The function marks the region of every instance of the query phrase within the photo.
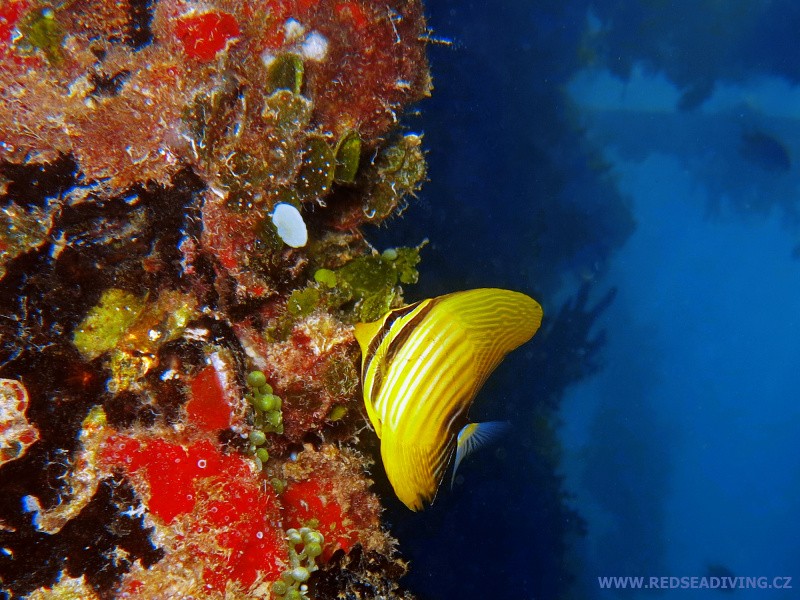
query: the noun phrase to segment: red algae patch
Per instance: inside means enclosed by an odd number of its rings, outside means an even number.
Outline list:
[[[196,503],[196,492],[195,485],[199,479],[233,474],[231,470],[238,471],[237,476],[245,473],[248,467],[240,457],[226,457],[219,453],[210,442],[198,442],[189,447],[159,439],[141,440],[126,436],[113,436],[106,441],[102,457],[109,465],[123,469],[130,474],[139,473],[147,484],[146,505],[150,513],[157,516],[165,523],[170,523],[178,516],[192,511]]]
[[[388,541],[380,526],[380,505],[377,498],[369,489],[370,481],[364,477],[362,469],[363,458],[353,450],[340,449],[332,445],[325,445],[318,452],[308,446],[298,455],[296,460],[285,463],[283,469],[288,482],[286,489],[281,496],[286,527],[302,527],[311,524],[326,538],[322,556],[323,561],[328,560],[337,549],[348,553],[357,543],[366,550],[387,553],[389,549]]]
[[[316,529],[323,534],[326,542],[322,555],[323,561],[328,559],[338,548],[348,553],[357,540],[357,532],[349,518],[346,521],[342,506],[336,500],[330,483],[317,480],[308,480],[292,483],[281,496],[287,518],[287,526],[298,528],[312,522],[318,522]]]
[[[15,32],[32,6],[31,0],[10,0],[3,2],[0,6],[0,64],[5,62],[18,66],[31,67],[42,66],[43,61],[41,57],[21,54],[15,51],[14,44]]]
[[[144,501],[146,511],[155,517],[166,546],[184,547],[202,567],[202,580],[215,591],[224,591],[227,581],[234,580],[246,590],[260,579],[271,580],[277,578],[285,561],[287,551],[280,522],[280,508],[275,492],[254,471],[249,460],[238,454],[224,455],[208,441],[200,441],[187,446],[158,439],[138,440],[128,436],[111,436],[104,444],[102,459],[108,468],[121,469],[130,475]]]
[[[100,461],[106,469],[120,469],[127,473],[142,497],[145,511],[154,516],[157,528],[166,547],[182,548],[180,555],[188,552],[203,566],[199,575],[207,588],[222,592],[231,580],[246,589],[265,581],[277,580],[287,563],[286,529],[311,526],[323,535],[325,541],[320,559],[324,565],[338,549],[348,553],[358,544],[368,551],[387,552],[390,544],[380,525],[380,506],[361,470],[362,458],[353,452],[325,445],[319,452],[307,447],[295,460],[284,463],[285,488],[279,496],[253,469],[249,460],[238,454],[224,455],[207,440],[185,445],[158,439],[138,439],[128,436],[114,435],[104,441]]]
[[[175,34],[181,42],[186,55],[204,62],[208,62],[214,59],[218,53],[227,47],[230,41],[240,35],[239,25],[235,17],[231,14],[220,12],[211,12],[198,14],[190,14],[180,18],[175,29]]]
[[[191,383],[191,398],[186,405],[187,414],[190,421],[196,425],[200,430],[211,432],[228,427],[231,423],[231,407],[217,371],[212,364],[201,370]]]

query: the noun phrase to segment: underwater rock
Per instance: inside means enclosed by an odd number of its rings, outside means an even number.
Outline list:
[[[413,596],[408,592],[401,589],[396,582],[407,572],[408,565],[400,561],[389,561],[384,553],[366,552],[359,546],[355,546],[350,553],[336,552],[329,563],[311,577],[309,587],[312,597],[331,598],[338,594],[345,598],[357,598],[361,600],[380,600],[386,598],[395,598],[399,600],[413,600]]]
[[[30,0],[13,0],[0,13],[5,23],[0,41],[0,96],[8,109],[0,119],[0,158],[13,162],[49,162],[61,154],[72,154],[88,180],[106,179],[104,185],[118,191],[140,180],[164,183],[184,164],[191,164],[222,187],[237,163],[252,163],[245,178],[267,176],[277,185],[291,180],[291,159],[286,172],[278,167],[280,155],[292,159],[292,146],[300,147],[312,132],[297,129],[292,137],[276,130],[269,103],[270,93],[284,86],[274,73],[287,73],[288,56],[296,74],[277,110],[288,108],[286,101],[301,94],[314,108],[314,122],[327,138],[355,130],[367,147],[374,148],[394,124],[402,107],[430,93],[430,82],[424,54],[424,23],[418,2],[397,2],[378,6],[368,2],[255,2],[245,7],[229,2],[212,3],[199,12],[183,0],[162,0],[142,9],[137,2],[109,5],[98,0],[38,11]],[[115,81],[113,94],[102,94],[95,81]],[[147,44],[129,38],[131,29],[138,30]]]
[[[28,405],[28,395],[24,386],[18,381],[10,379],[0,379],[0,405],[2,409],[0,413],[0,465],[23,456],[30,445],[40,438],[37,428],[28,422],[26,416]]]

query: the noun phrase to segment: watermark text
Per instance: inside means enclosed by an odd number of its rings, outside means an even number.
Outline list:
[[[764,576],[748,577],[741,576],[729,577],[703,576],[686,576],[682,577],[672,576],[649,577],[637,576],[609,576],[605,577],[598,577],[598,584],[601,589],[738,589],[778,589],[787,590],[792,589],[792,576],[782,576],[768,577]]]

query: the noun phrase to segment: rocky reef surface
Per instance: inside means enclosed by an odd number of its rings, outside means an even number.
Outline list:
[[[359,230],[398,214],[426,176],[421,137],[399,125],[404,110],[429,94],[431,86],[425,54],[427,31],[420,0],[208,0],[73,0],[51,5],[32,0],[9,0],[0,7],[0,390],[0,586],[8,596],[79,598],[411,598],[396,582],[407,569],[381,521],[381,506],[366,477],[370,462],[357,446],[365,426],[352,323],[375,318],[402,301],[401,285],[416,282],[420,248],[372,249]]]

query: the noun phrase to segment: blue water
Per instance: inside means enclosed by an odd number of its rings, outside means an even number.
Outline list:
[[[435,92],[409,126],[426,134],[431,180],[401,220],[374,236],[378,243],[416,243],[427,236],[420,286],[407,292],[411,299],[482,285],[518,288],[539,298],[554,329],[510,357],[487,384],[471,413],[478,419],[506,418],[516,425],[506,441],[469,460],[455,489],[442,491],[430,511],[413,515],[390,505],[389,519],[413,568],[406,585],[422,599],[522,598],[725,598],[716,590],[602,590],[598,576],[701,577],[725,571],[736,577],[792,577],[792,590],[737,590],[735,598],[800,598],[800,263],[798,259],[800,170],[800,53],[792,40],[800,29],[800,5],[788,2],[643,2],[471,3],[431,0],[426,4],[434,34],[453,41],[430,49]],[[617,292],[607,309],[591,314],[591,308],[613,289]],[[558,450],[551,445],[542,418],[556,431]],[[588,303],[574,302],[582,286],[588,286]],[[558,320],[563,304],[580,310]]]

